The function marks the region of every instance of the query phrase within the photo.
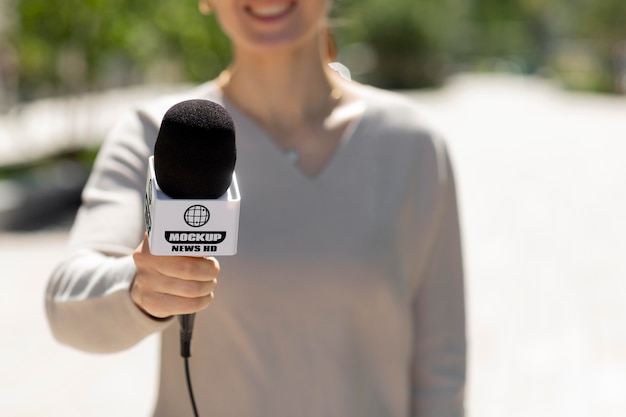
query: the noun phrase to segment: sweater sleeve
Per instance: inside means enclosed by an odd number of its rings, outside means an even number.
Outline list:
[[[46,310],[50,328],[57,341],[90,352],[112,352],[122,350],[135,344],[151,333],[164,329],[173,320],[157,320],[149,317],[139,310],[130,298],[129,289],[135,277],[135,268],[131,255],[133,251],[141,241],[144,232],[143,207],[148,156],[157,134],[157,128],[152,119],[143,113],[134,113],[121,120],[113,129],[103,144],[83,193],[83,200],[70,234],[67,254],[51,275],[46,292]]]
[[[442,145],[438,153],[437,195],[432,223],[430,245],[427,256],[420,273],[419,285],[413,298],[414,330],[414,360],[412,369],[413,391],[413,417],[460,417],[464,415],[464,395],[466,375],[466,343],[465,320],[464,279],[462,259],[461,239],[454,176],[447,152]]]

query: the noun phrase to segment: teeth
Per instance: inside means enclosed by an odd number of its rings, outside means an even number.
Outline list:
[[[252,13],[261,17],[269,17],[273,16],[278,15],[284,12],[290,7],[287,3],[282,5],[261,6],[257,6],[251,9]]]

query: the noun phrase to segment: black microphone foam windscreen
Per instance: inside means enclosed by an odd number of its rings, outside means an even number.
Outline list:
[[[154,151],[154,166],[156,179],[162,191],[171,198],[194,199],[216,199],[226,192],[231,183],[236,160],[235,132],[234,123],[228,111],[218,104],[208,100],[194,99],[181,102],[171,107],[164,116],[157,138]]]

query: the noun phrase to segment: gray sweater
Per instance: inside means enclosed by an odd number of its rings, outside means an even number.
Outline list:
[[[143,201],[148,156],[152,151],[162,116],[171,105],[188,98],[205,98],[223,104],[235,119],[238,156],[236,171],[242,197],[238,255],[219,258],[222,270],[214,304],[196,316],[191,362],[195,396],[202,417],[322,417],[462,417],[466,359],[463,269],[454,179],[446,148],[417,105],[402,96],[354,83],[354,88],[367,105],[363,115],[346,133],[338,150],[321,173],[312,179],[290,163],[260,127],[228,101],[214,83],[207,83],[189,92],[151,102],[119,121],[106,139],[83,194],[83,203],[72,229],[67,255],[50,278],[46,299],[47,313],[52,331],[60,342],[91,352],[112,352],[128,348],[153,332],[162,332],[160,389],[154,415],[158,417],[191,416],[175,320],[154,320],[142,313],[130,299],[129,288],[136,272],[130,255],[144,234]]]

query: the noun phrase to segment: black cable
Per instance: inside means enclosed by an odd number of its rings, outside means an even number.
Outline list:
[[[187,355],[185,358],[184,356],[185,371],[188,390],[191,403],[193,410],[194,416],[197,417],[199,416],[197,409],[193,392],[192,387],[190,374],[189,363],[189,358]]]
[[[191,355],[191,343],[195,314],[178,315],[180,326],[180,355],[184,358],[184,362],[187,386],[191,404],[193,409],[194,417],[199,417],[193,393],[190,373],[189,364],[189,358]]]

